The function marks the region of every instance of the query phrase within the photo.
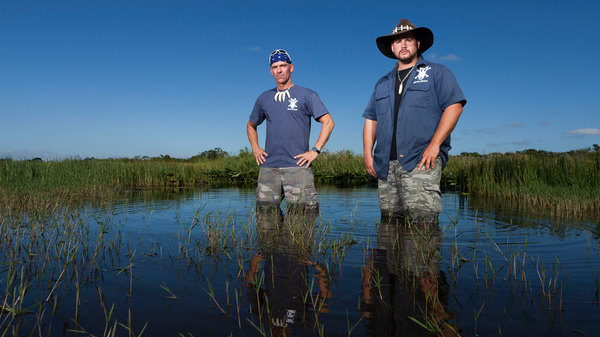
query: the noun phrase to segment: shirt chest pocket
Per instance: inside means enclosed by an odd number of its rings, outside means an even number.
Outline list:
[[[375,101],[376,115],[378,116],[378,120],[382,117],[390,115],[391,105],[391,100],[389,92],[382,90],[380,90],[375,93]]]
[[[419,108],[424,108],[428,107],[433,99],[433,92],[431,88],[431,84],[427,82],[425,83],[414,83],[409,87],[407,89],[403,98],[403,100],[406,100],[406,104],[408,107]]]

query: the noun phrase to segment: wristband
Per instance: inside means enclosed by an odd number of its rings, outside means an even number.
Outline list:
[[[314,148],[310,149],[318,154],[320,154],[321,151],[316,148],[318,147],[312,147]]]

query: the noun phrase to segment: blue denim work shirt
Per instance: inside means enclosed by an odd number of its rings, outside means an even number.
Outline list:
[[[420,57],[410,74],[406,84],[398,112],[396,140],[398,159],[401,166],[408,171],[415,169],[432,138],[439,124],[442,115],[445,109],[456,103],[466,104],[466,100],[452,72],[445,66],[427,61]],[[386,181],[387,177],[392,140],[395,92],[396,67],[391,72],[381,78],[376,84],[368,104],[362,116],[367,119],[377,121],[376,134],[376,142],[374,152],[374,166],[379,179]],[[450,148],[450,135],[440,146],[440,157],[444,168],[448,159],[448,152]]]

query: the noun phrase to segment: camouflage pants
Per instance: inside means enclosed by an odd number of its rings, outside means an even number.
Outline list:
[[[419,172],[416,168],[410,172],[406,171],[397,160],[390,161],[389,165],[387,181],[378,180],[378,194],[382,217],[391,217],[408,218],[412,220],[423,221],[437,221],[438,216],[442,209],[441,204],[441,194],[440,185],[442,165],[441,159],[437,158],[435,162],[435,168],[427,172],[423,167]]]
[[[262,209],[277,207],[278,208],[284,196],[289,210],[298,206],[303,210],[312,211],[318,211],[319,206],[317,197],[317,193],[314,184],[314,176],[311,168],[293,167],[276,168],[266,167],[261,167],[259,171],[257,194],[257,208]]]

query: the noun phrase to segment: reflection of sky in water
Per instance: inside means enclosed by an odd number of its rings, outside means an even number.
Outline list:
[[[595,228],[592,224],[526,217],[510,211],[495,209],[478,210],[470,208],[467,200],[461,200],[458,194],[445,193],[442,198],[443,211],[439,218],[441,228],[450,232],[444,237],[447,243],[453,242],[455,233],[459,236],[458,244],[466,247],[478,244],[486,246],[491,244],[490,236],[499,246],[512,246],[523,245],[528,242],[527,252],[538,255],[552,255],[559,246],[562,252],[561,262],[567,261],[577,264],[581,263],[581,254],[588,255],[587,246],[595,247],[599,244],[588,229]],[[235,215],[237,225],[247,224],[254,215],[255,197],[255,188],[245,189],[210,189],[182,190],[178,192],[150,191],[129,192],[112,207],[111,212],[114,221],[120,221],[122,230],[126,232],[149,232],[155,234],[172,234],[181,230],[183,225],[189,226],[196,212],[202,217],[209,213],[223,217]],[[331,225],[330,234],[352,234],[358,241],[367,240],[377,234],[377,224],[380,216],[376,188],[345,188],[325,187],[319,189],[320,221]],[[457,228],[450,224],[458,218]]]
[[[469,336],[473,330],[473,311],[485,307],[477,324],[480,332],[497,333],[499,321],[505,334],[517,333],[537,319],[541,311],[551,316],[560,312],[560,322],[586,332],[594,331],[594,316],[600,314],[597,303],[593,304],[597,284],[594,277],[599,272],[600,264],[596,224],[536,218],[509,210],[497,209],[475,209],[470,207],[468,200],[460,198],[458,194],[446,193],[442,197],[443,212],[440,216],[440,230],[446,233],[441,242],[441,260],[438,267],[448,280],[451,290],[449,306],[456,315],[456,322]],[[150,191],[129,192],[111,208],[111,216],[125,233],[141,233],[143,241],[155,242],[175,235],[191,224],[196,211],[201,216],[210,213],[225,217],[235,214],[237,226],[251,222],[255,201],[255,188],[242,189],[212,189],[182,190],[178,192]],[[352,235],[358,243],[345,249],[340,269],[332,273],[331,291],[337,296],[330,304],[331,314],[323,319],[331,326],[345,330],[347,308],[355,308],[357,294],[360,290],[361,270],[365,260],[365,249],[376,248],[379,214],[377,191],[373,188],[342,188],[324,187],[318,189],[321,210],[319,224],[330,226],[330,235]],[[216,282],[222,285],[226,279],[235,283],[238,265],[230,261],[217,266],[206,276],[207,262],[203,262],[200,277],[189,269],[184,274],[196,281],[191,281],[166,275],[157,264],[143,262],[137,268],[145,268],[145,282],[159,283],[168,278],[170,284],[181,284],[184,293],[202,296],[198,288],[208,278],[216,278]],[[506,276],[509,268],[505,260],[511,260],[516,255],[518,263],[525,264],[527,291],[523,294],[512,294],[510,283]],[[542,301],[539,270],[545,275],[544,288],[548,288],[549,277],[558,269],[559,283],[567,281],[561,293]],[[545,319],[543,327],[530,327],[524,331],[558,335],[562,325],[549,326]],[[461,268],[456,272],[457,262],[452,259],[455,246],[467,261],[460,261]],[[485,277],[497,272],[493,287],[486,287]],[[217,313],[215,308],[204,308],[201,313]],[[554,309],[562,297],[562,311]],[[174,266],[182,261],[170,261]],[[458,226],[451,225],[458,218]],[[190,287],[187,281],[198,285]],[[176,306],[184,305],[181,300]]]

